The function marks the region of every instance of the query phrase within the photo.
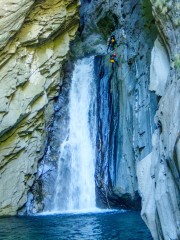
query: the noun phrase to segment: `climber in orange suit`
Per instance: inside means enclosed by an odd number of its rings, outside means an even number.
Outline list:
[[[113,35],[108,39],[107,46],[108,46],[107,49],[107,54],[108,52],[109,48],[111,52],[112,51],[116,48],[117,42],[115,38],[115,35]]]
[[[111,54],[110,57],[110,61],[112,64],[112,70],[114,70],[116,64],[119,68],[118,60],[117,59],[117,55],[114,53],[115,54]]]

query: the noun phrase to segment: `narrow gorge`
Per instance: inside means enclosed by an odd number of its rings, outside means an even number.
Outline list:
[[[0,216],[31,216],[45,214],[55,215],[64,212],[78,212],[99,211],[103,209],[126,211],[141,211],[141,217],[149,229],[154,240],[180,240],[180,80],[180,37],[180,3],[176,0],[80,0],[52,0],[22,0],[2,0],[0,24],[1,29],[0,42],[0,196]],[[115,50],[107,49],[107,40],[113,33],[117,42]],[[111,53],[117,54],[117,63],[110,63]],[[101,239],[122,239],[120,235],[113,238],[105,237]],[[94,236],[88,239],[100,239]],[[64,239],[78,239],[73,237]]]

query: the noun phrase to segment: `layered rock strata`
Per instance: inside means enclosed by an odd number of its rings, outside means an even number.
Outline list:
[[[0,215],[12,215],[16,214],[18,209],[22,207],[27,201],[27,193],[31,187],[34,181],[34,177],[37,170],[37,163],[44,153],[46,138],[46,132],[53,119],[54,110],[53,105],[54,97],[58,95],[60,84],[61,86],[62,65],[68,53],[70,41],[74,38],[79,22],[79,1],[65,0],[58,0],[33,1],[29,0],[17,1],[4,0],[2,3],[0,23],[1,28],[0,43],[0,112]]]
[[[110,207],[119,205],[135,207],[137,202],[137,190],[142,198],[142,216],[150,230],[154,239],[180,239],[179,227],[180,209],[179,175],[180,171],[179,155],[180,149],[179,144],[180,124],[179,63],[179,24],[180,18],[178,1],[157,1],[103,1],[99,2],[93,1],[83,1],[79,41],[83,43],[78,51],[102,56],[97,58],[95,63],[98,82],[99,111],[98,156],[96,172],[96,184],[99,195],[100,203]],[[118,47],[115,51],[121,64],[120,68],[113,72],[109,67],[109,56],[106,51],[106,40],[113,31],[118,40]]]
[[[137,174],[139,181],[139,187],[142,197],[142,216],[152,233],[154,239],[161,240],[180,239],[180,154],[179,156],[180,148],[179,140],[180,138],[180,77],[179,53],[180,43],[179,35],[180,31],[180,5],[178,1],[154,1],[152,0],[153,12],[159,32],[161,36],[161,42],[158,40],[155,41],[152,53],[150,84],[150,90],[154,90],[160,99],[158,111],[157,111],[155,120],[159,127],[153,134],[152,139],[153,148],[150,154],[140,162],[137,164]],[[164,45],[164,49],[162,46],[162,41]]]
[[[136,169],[136,162],[140,161],[151,152],[152,148],[151,140],[153,131],[156,128],[154,118],[157,108],[158,99],[153,92],[149,92],[151,52],[154,42],[157,37],[158,33],[153,16],[150,2],[146,1],[109,1],[111,2],[103,1],[99,2],[93,1],[89,2],[85,1],[82,6],[81,11],[81,21],[79,37],[76,38],[80,46],[77,53],[77,47],[75,53],[76,55],[80,53],[100,55],[95,59],[95,74],[97,79],[98,107],[98,130],[97,143],[98,147],[97,152],[96,181],[99,205],[105,205],[111,207],[116,207],[118,206],[136,208],[140,208],[140,199],[138,193],[138,187]],[[117,40],[117,48],[112,52],[107,52],[107,39],[113,32]],[[118,59],[119,67],[115,66],[113,71],[109,58],[111,53],[116,53]]]
[[[98,96],[98,122],[97,149],[96,184],[99,206],[138,208],[140,203],[139,193],[142,199],[142,216],[150,230],[155,240],[178,240],[180,236],[180,184],[179,180],[180,164],[180,126],[179,121],[180,117],[179,78],[180,60],[179,56],[180,8],[178,1],[140,0],[116,0],[108,1],[82,0],[80,27],[79,32],[71,51],[72,58],[76,59],[89,55],[96,55],[95,62],[95,74],[97,82]],[[67,104],[67,100],[70,76],[64,78],[64,89],[58,100],[56,119],[51,133],[51,137],[47,153],[40,165],[39,172],[35,179],[34,174],[37,170],[37,162],[43,155],[46,136],[45,130],[51,122],[53,113],[52,100],[59,89],[59,75],[62,63],[69,48],[69,42],[73,37],[77,27],[77,2],[71,1],[46,1],[42,4],[31,1],[24,1],[18,4],[6,1],[2,11],[7,13],[0,20],[4,29],[1,38],[1,87],[1,110],[0,114],[1,124],[0,157],[1,169],[0,201],[1,207],[0,214],[15,214],[17,210],[22,207],[27,200],[27,193],[29,189],[29,212],[41,211],[43,207],[50,204],[56,173],[56,168],[58,156],[58,143],[65,131],[62,127],[68,119],[62,114],[67,114],[67,109],[62,105]],[[118,41],[116,51],[120,67],[113,70],[110,66],[106,43],[108,38],[113,31]],[[12,5],[14,10],[9,14],[9,10]],[[4,24],[6,18],[10,24]],[[56,130],[62,132],[59,137]]]

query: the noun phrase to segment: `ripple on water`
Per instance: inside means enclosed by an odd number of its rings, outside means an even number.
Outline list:
[[[127,211],[119,211],[103,211],[99,213],[95,212],[86,214],[85,213],[77,214],[65,213],[67,214],[46,215],[26,217],[22,217],[0,218],[0,240],[86,240],[84,239],[91,240],[152,240],[151,236],[147,228],[141,218],[139,212]]]

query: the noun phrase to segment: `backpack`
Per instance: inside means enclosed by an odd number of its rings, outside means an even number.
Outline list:
[[[113,63],[115,62],[114,57],[112,54],[110,57],[110,62]]]

